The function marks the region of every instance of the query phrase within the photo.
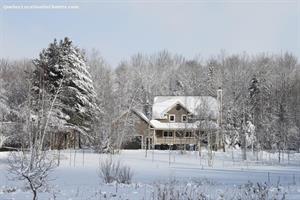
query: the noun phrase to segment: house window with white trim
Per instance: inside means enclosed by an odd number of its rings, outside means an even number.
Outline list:
[[[175,122],[175,115],[171,114],[173,115],[169,115],[169,122]]]
[[[181,118],[182,123],[183,122],[187,122],[187,115],[182,115]]]
[[[164,137],[168,137],[168,131],[164,131],[163,135]]]
[[[163,136],[166,137],[173,137],[173,132],[171,131],[164,131]]]

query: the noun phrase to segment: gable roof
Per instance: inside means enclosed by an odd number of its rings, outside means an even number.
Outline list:
[[[141,118],[143,120],[148,123],[149,123],[149,119],[148,118],[145,114],[140,111],[133,108],[132,110],[131,108],[131,111]]]
[[[163,119],[165,118],[165,114],[171,109],[178,104],[179,104],[192,114],[198,116],[204,117],[208,117],[212,119],[217,119],[219,106],[218,102],[215,97],[207,96],[158,96],[154,98],[154,101],[152,109],[152,119]]]
[[[189,110],[188,109],[188,108],[179,101],[177,101],[175,102],[164,110],[164,111],[162,112],[167,113],[173,108],[178,105],[179,105],[189,113],[193,113]]]

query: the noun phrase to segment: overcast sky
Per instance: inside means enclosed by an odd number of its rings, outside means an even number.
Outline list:
[[[219,53],[222,49],[229,53],[241,53],[245,51],[252,54],[263,52],[272,53],[291,52],[300,58],[300,0],[267,0],[195,1],[177,1],[173,0],[163,1],[97,1],[93,0],[79,1],[20,1],[2,0],[0,20],[0,57],[17,58],[32,58],[37,57],[40,51],[56,38],[60,39],[66,36],[70,37],[78,47],[88,49],[96,48],[111,65],[116,66],[121,60],[126,59],[139,52],[144,53],[153,53],[165,49],[173,53],[181,54],[188,58],[192,58],[196,55],[201,55],[205,58]],[[8,6],[32,5],[69,5],[79,7],[74,9],[20,9],[8,7]]]

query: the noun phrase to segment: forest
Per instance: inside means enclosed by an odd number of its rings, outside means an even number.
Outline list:
[[[254,160],[262,162],[254,165],[254,169],[265,162],[273,162],[275,156],[279,164],[287,164],[283,157],[288,154],[288,162],[298,162],[298,155],[300,148],[300,65],[296,56],[288,52],[279,54],[261,53],[253,56],[245,52],[238,54],[228,54],[224,51],[208,58],[197,56],[192,59],[163,50],[149,55],[138,53],[112,67],[96,49],[83,49],[67,37],[61,40],[55,40],[41,51],[37,58],[19,60],[0,58],[0,150],[11,150],[11,154],[1,153],[5,160],[4,164],[13,180],[25,181],[28,188],[23,191],[30,190],[35,200],[40,192],[43,196],[45,188],[53,193],[53,200],[59,194],[63,200],[67,194],[79,199],[79,187],[83,187],[85,178],[80,178],[81,174],[74,171],[79,177],[75,183],[79,184],[76,195],[72,189],[64,194],[48,187],[50,173],[56,168],[66,170],[58,180],[63,181],[70,179],[69,167],[79,165],[76,156],[77,151],[82,153],[82,167],[85,163],[84,150],[94,152],[88,154],[88,159],[94,158],[85,172],[94,176],[97,155],[108,156],[120,156],[121,149],[134,138],[134,118],[126,118],[116,130],[116,123],[127,113],[133,109],[138,110],[151,119],[151,107],[155,96],[217,96],[217,90],[222,89],[222,117],[221,130],[225,153],[219,155],[218,148],[213,155],[210,148],[204,149],[209,153],[190,158],[192,153],[157,151],[152,150],[152,161],[147,159],[147,150],[142,162],[139,158],[143,151],[134,150],[134,169],[144,171],[145,166],[152,165],[161,166],[165,176],[175,166],[179,174],[181,164],[174,159],[186,160],[188,168],[193,166],[203,172],[204,162],[207,158],[209,168],[213,167],[212,155],[216,157],[217,166],[226,169],[224,162],[228,162],[228,169],[236,169],[235,160],[242,156],[239,149],[243,150],[243,158],[237,166],[248,166],[246,152],[251,150],[254,154],[249,154],[249,161]],[[133,175],[132,168],[110,157],[101,161],[99,156],[98,172],[105,183],[116,183],[116,190],[112,192],[109,185],[102,185],[110,192],[112,199],[118,195],[121,200],[126,193],[118,192],[118,184],[131,184]],[[151,187],[153,199],[213,199],[205,196],[214,193],[203,190],[202,183],[206,179],[201,179],[201,184],[197,186],[196,194],[187,184],[185,190],[190,192],[183,193],[176,183],[171,182],[166,186],[154,184],[139,186],[144,188]],[[272,184],[268,171],[268,181],[265,185],[248,183],[238,188],[231,187],[237,194],[214,194],[228,199],[238,199],[252,197],[252,199],[270,199],[275,187],[279,191],[280,176],[276,186]],[[0,192],[6,195],[14,194],[17,189],[5,186]],[[121,157],[127,161],[132,159],[130,151],[124,151]],[[150,174],[141,172],[141,180],[154,178]],[[248,171],[255,177],[255,181],[263,179],[256,171]],[[293,186],[297,184],[297,170],[292,173]],[[133,192],[139,188],[135,185],[122,188]],[[195,176],[194,171],[190,169],[182,177]],[[95,197],[107,198],[106,193],[96,192]],[[244,171],[230,172],[235,179]],[[223,173],[218,172],[219,180],[226,183]],[[135,192],[144,197],[150,196],[145,192]],[[155,153],[166,161],[159,160],[155,161]],[[232,160],[224,159],[230,151]],[[210,182],[211,190],[215,190],[216,185]],[[273,195],[282,195],[284,200],[285,193],[277,192]],[[200,179],[191,184],[195,186],[199,183]],[[178,197],[172,197],[173,193],[178,193]],[[84,190],[85,197],[90,194]],[[293,189],[289,188],[288,192],[293,193]],[[66,148],[71,152],[68,156]],[[66,159],[70,160],[66,167]],[[161,173],[160,169],[154,173]],[[267,160],[264,155],[269,155]],[[64,190],[69,190],[64,186]]]
[[[47,144],[53,132],[63,132],[69,128],[82,135],[81,144],[93,148],[102,149],[108,146],[115,149],[120,148],[119,136],[112,129],[112,124],[116,119],[130,108],[141,110],[147,116],[151,117],[151,105],[155,96],[163,95],[210,96],[216,97],[216,92],[219,87],[223,90],[223,115],[222,130],[225,136],[226,145],[233,147],[242,143],[242,139],[247,133],[247,122],[255,125],[255,149],[283,151],[290,150],[299,150],[300,144],[300,73],[300,69],[297,57],[287,51],[281,54],[262,53],[255,55],[250,55],[245,52],[238,54],[229,55],[224,51],[209,58],[196,57],[192,59],[186,59],[183,55],[173,54],[165,50],[148,55],[138,53],[121,62],[115,67],[110,65],[96,49],[89,50],[81,49],[66,38],[60,41],[54,40],[48,47],[41,51],[39,58],[18,60],[1,58],[0,65],[1,146],[15,148],[28,147],[28,130],[42,131],[46,135],[43,144]],[[128,139],[120,142],[127,143]]]

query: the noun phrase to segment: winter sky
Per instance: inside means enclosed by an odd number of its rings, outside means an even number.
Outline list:
[[[228,53],[241,53],[245,51],[252,54],[263,52],[272,53],[291,52],[300,58],[300,0],[225,0],[219,1],[215,0],[207,1],[194,0],[180,1],[170,0],[160,1],[156,0],[130,1],[104,1],[98,0],[67,1],[59,0],[51,1],[1,0],[0,31],[0,57],[17,58],[33,58],[55,38],[62,38],[68,35],[79,47],[89,49],[96,48],[111,65],[116,66],[121,60],[126,59],[139,52],[144,53],[152,53],[166,49],[173,53],[177,53],[189,58],[200,55],[205,58],[219,53],[223,49]],[[8,6],[47,6],[44,8],[13,8]],[[69,5],[76,7],[72,9],[60,8],[49,8],[49,5],[65,6]]]

